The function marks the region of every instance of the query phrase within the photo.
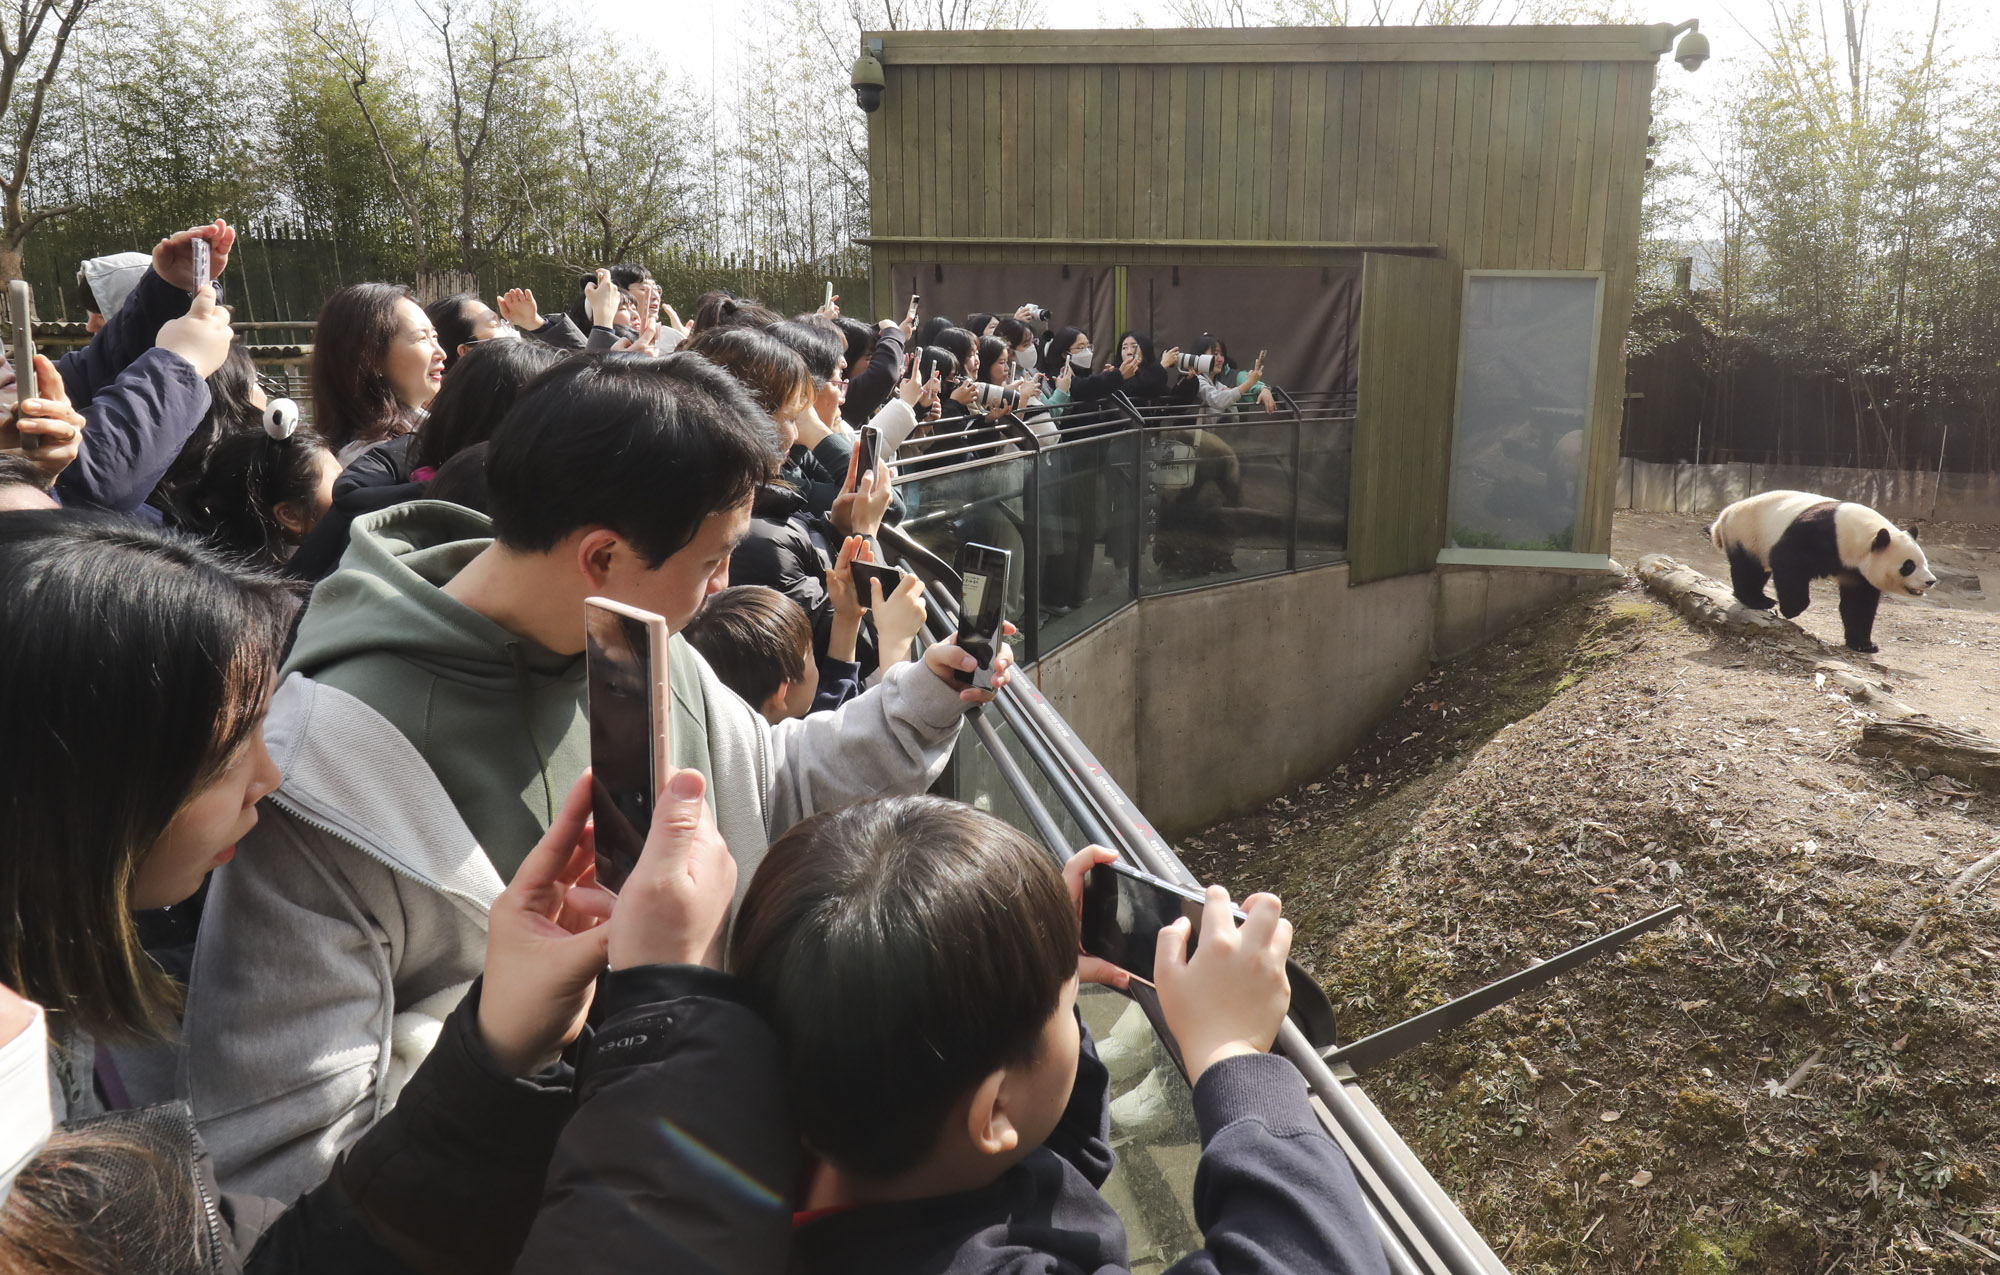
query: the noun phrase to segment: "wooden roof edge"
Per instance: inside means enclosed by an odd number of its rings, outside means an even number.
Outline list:
[[[863,39],[881,41],[885,66],[1025,62],[1044,64],[1155,63],[1188,64],[1253,61],[1320,62],[1363,61],[1654,61],[1671,48],[1669,24],[1561,26],[1300,27],[1205,29],[1050,29],[958,31],[872,31]]]

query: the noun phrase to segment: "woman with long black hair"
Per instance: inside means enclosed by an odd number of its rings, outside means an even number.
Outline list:
[[[368,447],[415,430],[442,383],[446,358],[430,319],[407,287],[383,283],[361,283],[342,288],[326,300],[316,322],[311,372],[314,425],[345,467]]]

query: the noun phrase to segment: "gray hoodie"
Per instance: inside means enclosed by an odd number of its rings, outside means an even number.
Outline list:
[[[485,545],[490,525],[482,516],[439,502],[418,502],[358,518],[342,568],[318,588],[266,726],[266,741],[285,781],[260,807],[260,822],[212,881],[184,1013],[182,1082],[225,1187],[287,1200],[322,1181],[336,1156],[390,1107],[401,1075],[421,1057],[446,1011],[483,965],[486,913],[511,874],[589,759],[580,661],[526,643],[438,590]],[[919,663],[894,667],[879,686],[833,712],[768,727],[677,635],[671,640],[672,762],[704,771],[719,828],[739,863],[739,896],[772,837],[808,814],[879,795],[922,791],[944,767],[962,719],[956,690]]]

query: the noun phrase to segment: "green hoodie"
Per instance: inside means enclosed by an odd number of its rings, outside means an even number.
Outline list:
[[[314,590],[285,673],[298,672],[360,699],[395,726],[423,756],[504,881],[509,878],[552,821],[569,788],[590,762],[583,656],[559,654],[514,634],[443,592],[441,587],[492,541],[489,518],[444,502],[418,501],[358,517],[341,567]],[[674,693],[670,735],[673,766],[711,772],[701,680],[691,650],[677,635],[671,640],[670,681]]]

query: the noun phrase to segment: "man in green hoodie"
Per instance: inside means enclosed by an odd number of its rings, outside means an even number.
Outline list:
[[[992,697],[953,680],[974,658],[943,643],[836,711],[772,727],[724,686],[677,633],[708,595],[726,586],[730,551],[748,528],[751,495],[776,470],[778,434],[735,381],[696,355],[575,359],[539,377],[497,430],[486,465],[493,519],[441,502],[417,502],[358,518],[341,569],[315,590],[265,731],[285,778],[238,857],[213,878],[184,1015],[183,1081],[225,1186],[288,1198],[318,1183],[339,1151],[381,1116],[483,960],[486,910],[552,819],[590,754],[583,663],[583,599],[603,595],[665,616],[670,628],[671,764],[704,772],[717,822],[747,884],[769,841],[803,816],[873,796],[923,791],[945,765],[967,705]],[[885,472],[864,477],[853,503],[878,515]]]

